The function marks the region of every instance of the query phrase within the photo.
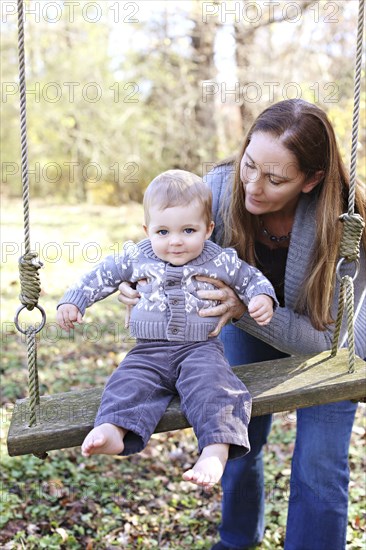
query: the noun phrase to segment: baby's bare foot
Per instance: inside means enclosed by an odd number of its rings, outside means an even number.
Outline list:
[[[86,437],[81,448],[83,457],[88,457],[94,454],[102,454],[115,455],[119,454],[123,451],[124,447],[123,439],[127,431],[113,424],[105,423],[94,428]]]
[[[183,473],[183,479],[202,486],[212,486],[220,481],[223,474],[228,457],[229,446],[225,444],[213,444],[204,448],[199,459],[193,468]]]

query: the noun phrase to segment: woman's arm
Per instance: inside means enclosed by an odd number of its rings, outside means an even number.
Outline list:
[[[241,319],[236,322],[237,326],[284,352],[291,354],[311,354],[321,352],[332,348],[335,324],[330,325],[325,331],[320,331],[314,328],[307,315],[295,313],[293,309],[288,307],[279,307],[276,311],[270,324],[266,327],[257,327],[248,315],[244,314]],[[359,273],[354,282],[354,329],[356,354],[363,358],[366,354],[366,260],[365,253],[361,249],[360,260],[360,268]],[[346,315],[344,315],[339,338],[339,347],[347,347],[347,330]],[[337,316],[339,297],[339,285],[337,281],[331,311],[334,320]],[[344,265],[343,274],[350,274],[354,272],[353,264]]]
[[[277,307],[270,323],[265,326],[260,326],[251,318],[246,309],[233,290],[222,282],[213,279],[205,278],[206,281],[216,286],[217,290],[205,291],[197,291],[201,299],[221,301],[216,307],[203,309],[199,313],[200,317],[221,316],[217,327],[209,336],[217,336],[225,324],[232,320],[236,326],[281,351],[290,354],[306,354],[317,353],[331,348],[332,336],[331,331],[321,332],[316,330],[312,327],[308,318],[297,314],[287,308]]]
[[[204,299],[217,300],[221,302],[218,306],[200,311],[200,316],[205,317],[213,315],[222,315],[216,330],[210,335],[214,336],[218,334],[223,326],[231,319],[238,319],[233,323],[243,330],[285,353],[294,355],[305,354],[315,354],[332,348],[334,324],[324,331],[320,331],[315,329],[306,315],[301,315],[286,307],[277,307],[270,323],[265,326],[260,326],[251,318],[234,292],[222,282],[212,279],[206,280],[216,286],[217,290],[198,292],[200,298]],[[365,335],[366,319],[366,270],[365,259],[363,255],[360,272],[354,283],[355,323],[355,340],[356,354],[363,358],[366,354],[366,339]],[[340,347],[345,347],[347,334],[346,323],[344,318],[342,325],[339,342]],[[338,296],[336,297],[332,314],[336,313]]]
[[[235,325],[279,350],[290,355],[309,354],[316,354],[331,348],[333,339],[333,329],[329,329],[325,331],[317,331],[311,324],[307,316],[298,314],[288,308],[282,307],[278,307],[275,312],[270,323],[264,327],[260,327],[253,322],[249,315],[245,314],[239,320],[234,323]]]

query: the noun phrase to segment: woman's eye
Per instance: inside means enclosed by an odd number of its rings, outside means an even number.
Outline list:
[[[192,228],[187,228],[183,231],[187,234],[191,234],[195,232],[196,231]]]
[[[270,175],[269,178],[269,182],[274,185],[276,186],[281,184],[281,181],[280,181],[273,179]]]
[[[249,161],[244,161],[241,171],[241,179],[244,181],[249,178],[251,179],[254,177],[258,177],[259,175],[259,170],[254,164]]]
[[[158,233],[158,235],[164,236],[168,234],[168,231],[166,230],[160,230],[156,233]]]

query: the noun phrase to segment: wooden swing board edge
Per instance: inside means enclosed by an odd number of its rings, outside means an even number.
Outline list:
[[[253,398],[252,416],[258,416],[270,413],[280,412],[347,399],[363,399],[366,394],[366,364],[361,358],[356,358],[354,374],[348,373],[348,350],[342,349],[331,359],[328,351],[315,356],[296,356],[235,367],[234,372],[246,385]],[[101,397],[103,388],[94,388],[41,397],[40,404],[37,408],[37,424],[33,427],[28,427],[29,415],[29,399],[18,400],[15,404],[7,441],[9,455],[40,454],[52,450],[79,446],[87,434],[92,428]],[[174,397],[166,412],[155,429],[155,433],[186,428],[190,425],[180,410],[179,397]]]

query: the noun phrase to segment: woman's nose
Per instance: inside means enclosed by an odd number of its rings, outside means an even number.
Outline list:
[[[244,185],[246,192],[252,195],[260,195],[262,192],[262,179],[259,177],[255,178],[251,178],[244,181]]]

